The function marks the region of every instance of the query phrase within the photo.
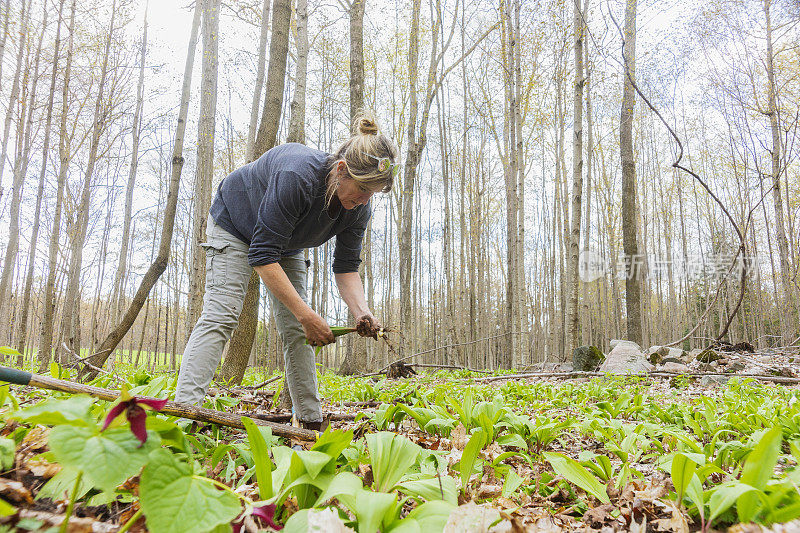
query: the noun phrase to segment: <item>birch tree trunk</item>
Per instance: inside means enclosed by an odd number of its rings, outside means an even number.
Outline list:
[[[206,239],[206,229],[211,201],[212,178],[214,173],[214,153],[215,121],[217,98],[219,14],[220,0],[203,0],[202,26],[203,48],[200,112],[198,123],[197,162],[194,191],[193,227],[191,252],[192,262],[189,288],[187,322],[194,325],[202,312],[206,270],[205,256],[200,246]]]
[[[69,37],[64,77],[62,84],[62,106],[59,133],[59,162],[60,166],[57,181],[57,187],[54,216],[49,245],[48,260],[48,273],[44,291],[45,299],[38,356],[39,364],[39,372],[47,371],[52,356],[53,330],[55,299],[55,291],[56,273],[64,190],[69,161],[70,148],[66,122],[68,113],[69,91],[73,53],[76,0],[72,0],[69,27]],[[65,0],[61,0],[59,7],[59,23],[57,31],[56,50],[56,57],[60,40],[61,16]]]
[[[626,279],[625,283],[626,291],[625,295],[627,316],[627,339],[642,344],[641,298],[641,276],[643,271],[638,267],[641,261],[638,250],[637,235],[638,218],[636,208],[637,200],[636,174],[632,134],[635,94],[633,84],[635,80],[635,49],[637,0],[626,0],[623,56],[625,72],[620,120],[620,153],[622,169],[622,218]]]
[[[177,205],[180,177],[184,163],[183,148],[185,129],[191,90],[191,80],[200,16],[201,7],[196,4],[192,24],[184,72],[181,98],[172,157],[172,167],[157,256],[143,277],[135,295],[119,323],[109,334],[100,346],[97,353],[88,360],[94,366],[101,367],[116,347],[133,325],[151,290],[167,267],[173,232]],[[92,376],[93,372],[83,372],[84,376]]]
[[[272,36],[270,44],[270,58],[268,70],[264,106],[259,127],[250,160],[254,160],[276,144],[278,131],[282,109],[288,51],[288,33],[291,14],[291,0],[273,0],[273,15]],[[250,278],[238,325],[231,340],[221,374],[224,380],[237,384],[241,383],[250,356],[257,327],[260,286],[260,279],[254,271]]]

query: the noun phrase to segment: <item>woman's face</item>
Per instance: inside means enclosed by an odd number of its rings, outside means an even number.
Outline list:
[[[375,191],[363,186],[353,179],[348,176],[346,167],[344,162],[340,162],[340,166],[337,168],[338,176],[338,185],[336,190],[336,194],[344,209],[350,210],[360,205],[366,205],[369,201]]]

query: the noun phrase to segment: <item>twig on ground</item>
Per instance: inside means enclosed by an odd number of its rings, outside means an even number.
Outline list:
[[[430,368],[451,369],[464,370],[472,372],[481,373],[485,373],[490,374],[493,372],[489,370],[481,370],[473,369],[455,365],[446,365],[428,364],[416,363],[412,363],[407,366],[411,366],[423,368]]]
[[[286,422],[290,421],[292,417],[292,413],[255,413],[241,412],[239,415],[250,418],[260,420],[277,423]],[[322,416],[331,421],[353,421],[359,413],[328,413]]]
[[[83,370],[77,365],[83,365],[91,369],[96,372],[109,375],[118,382],[123,382],[116,374],[97,367],[87,361],[92,355],[82,358],[65,344],[67,343],[62,342],[63,349],[77,362],[67,365],[78,369],[79,371]]]
[[[377,372],[362,374],[356,377],[368,377],[383,374],[389,369],[391,365],[402,362],[417,356],[448,348],[473,344],[505,336],[514,333],[519,334],[523,334],[523,332],[507,332],[503,333],[470,341],[439,346],[426,350],[420,352],[416,352],[403,357],[399,357],[391,363],[390,363]],[[389,347],[391,352],[397,355],[392,346],[387,339],[383,337]]]
[[[677,373],[658,371],[647,373],[618,375],[601,372],[577,372],[559,372],[537,373],[512,374],[501,376],[494,376],[475,379],[475,382],[485,383],[515,379],[537,378],[538,377],[544,378],[548,377],[565,379],[589,377],[640,377],[644,378],[651,377],[668,378],[680,376],[684,376],[694,378],[701,378],[705,376],[723,376],[731,378],[735,377],[742,378],[749,378],[761,381],[769,381],[777,383],[800,383],[800,378],[777,376],[773,376],[761,374],[742,374],[717,372],[699,373]]]
[[[251,391],[254,391],[259,389],[278,380],[283,378],[282,374],[268,379],[256,385],[252,386],[242,386],[234,388],[239,389]]]

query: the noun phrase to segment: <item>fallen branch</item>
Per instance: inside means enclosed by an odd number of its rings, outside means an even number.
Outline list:
[[[117,376],[108,371],[97,367],[88,362],[88,359],[92,357],[95,354],[82,358],[67,345],[66,343],[62,342],[62,347],[72,358],[76,360],[76,363],[68,364],[64,366],[75,368],[81,372],[87,367],[96,372],[109,375],[118,382],[122,382],[122,380]],[[79,368],[78,364],[83,365],[83,368]]]
[[[267,385],[279,380],[283,378],[282,374],[268,379],[263,382],[253,386],[244,386],[236,387],[235,390],[244,390],[253,391],[262,388]]]
[[[677,373],[660,371],[638,374],[611,374],[603,372],[586,372],[577,371],[573,372],[526,373],[516,374],[512,374],[501,376],[494,376],[476,379],[473,381],[484,383],[516,379],[520,379],[535,378],[539,377],[544,378],[550,377],[554,378],[567,379],[589,377],[641,377],[645,378],[650,377],[660,377],[669,378],[679,376],[683,376],[693,378],[701,378],[705,376],[718,376],[748,378],[764,381],[789,384],[800,383],[800,378],[754,374],[716,373]]]
[[[55,529],[62,525],[65,518],[64,514],[57,514],[49,512],[20,508],[14,513],[8,516],[0,517],[0,524],[4,525],[17,523],[23,520],[30,520],[41,523],[41,529],[48,528]],[[78,531],[96,533],[113,533],[118,531],[121,526],[106,522],[100,521],[93,518],[72,516],[69,520],[69,526],[67,530],[71,532]]]
[[[410,366],[424,368],[454,369],[459,370],[465,370],[471,372],[492,374],[492,371],[486,370],[480,370],[467,368],[462,366],[452,365],[423,364],[421,363],[411,363],[406,366]]]
[[[246,416],[255,420],[274,422],[290,422],[292,418],[292,413],[240,413],[241,416]],[[323,415],[323,417],[330,421],[353,421],[359,413],[328,413]]]
[[[76,394],[87,394],[108,401],[115,401],[120,395],[119,391],[96,387],[59,379],[6,367],[0,365],[0,380],[19,385],[28,386]],[[235,414],[200,407],[180,402],[168,401],[164,408],[159,411],[164,414],[240,429],[245,429],[240,416]],[[255,424],[270,427],[274,435],[308,441],[316,440],[316,433],[310,430],[293,427],[262,420],[257,420]]]

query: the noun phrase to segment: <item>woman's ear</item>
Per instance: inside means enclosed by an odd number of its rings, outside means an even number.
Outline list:
[[[347,175],[347,166],[345,161],[344,160],[340,160],[337,164],[337,173],[339,178],[346,177]]]

